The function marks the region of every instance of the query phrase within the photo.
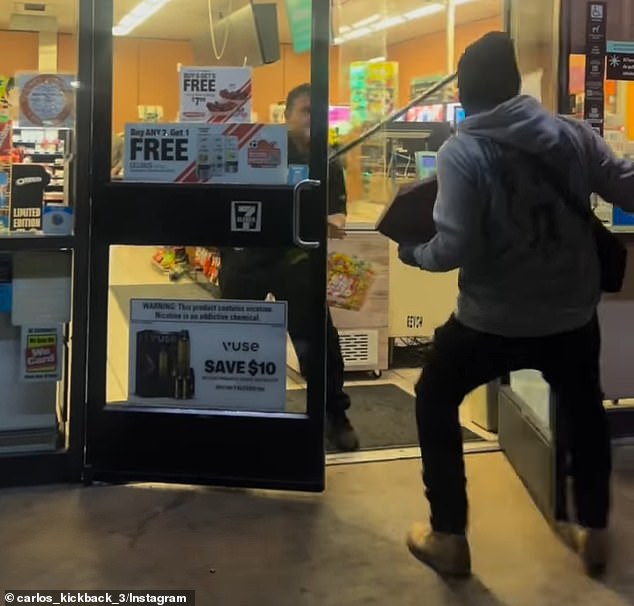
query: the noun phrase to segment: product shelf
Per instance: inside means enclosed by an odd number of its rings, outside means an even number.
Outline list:
[[[67,236],[41,235],[30,233],[10,233],[0,233],[0,251],[42,250],[63,250],[76,248],[77,240],[75,236]]]

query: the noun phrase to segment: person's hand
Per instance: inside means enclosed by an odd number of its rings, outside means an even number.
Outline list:
[[[400,260],[405,264],[415,267],[419,267],[419,263],[417,261],[415,257],[415,251],[422,245],[418,244],[401,243],[399,246],[398,252]]]
[[[344,239],[346,236],[345,228],[346,222],[346,215],[339,213],[337,214],[332,214],[328,216],[328,239]]]
[[[328,225],[328,239],[338,239],[340,240],[346,237],[346,230],[330,223]]]

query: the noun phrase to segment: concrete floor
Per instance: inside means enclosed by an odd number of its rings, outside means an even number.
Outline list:
[[[124,486],[81,488],[58,487],[4,491],[0,493],[0,589],[196,589],[198,605],[231,606],[349,606],[357,605],[414,606],[501,606],[624,605],[634,603],[634,473],[620,470],[615,481],[614,557],[610,575],[601,583],[583,576],[577,558],[557,541],[501,453],[468,456],[467,460],[472,508],[471,536],[475,576],[469,581],[447,583],[409,557],[402,540],[410,522],[427,516],[419,478],[419,462],[407,461],[329,467],[327,492],[322,495],[293,495],[254,491],[227,491],[196,487]]]

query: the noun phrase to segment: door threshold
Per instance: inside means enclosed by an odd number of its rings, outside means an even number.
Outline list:
[[[420,458],[420,449],[417,447],[403,447],[399,448],[391,448],[368,450],[346,453],[334,453],[326,455],[326,466],[334,465],[355,464],[377,462],[385,462],[399,460],[407,460]],[[501,449],[496,439],[495,441],[472,442],[464,443],[464,450],[465,454],[497,452]]]

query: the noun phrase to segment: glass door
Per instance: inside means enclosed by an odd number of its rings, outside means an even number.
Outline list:
[[[329,2],[294,2],[261,4],[245,0],[93,0],[94,62],[92,168],[92,272],[85,479],[185,481],[227,485],[319,490],[324,487],[325,311],[327,208]],[[287,369],[298,359],[305,383]]]

